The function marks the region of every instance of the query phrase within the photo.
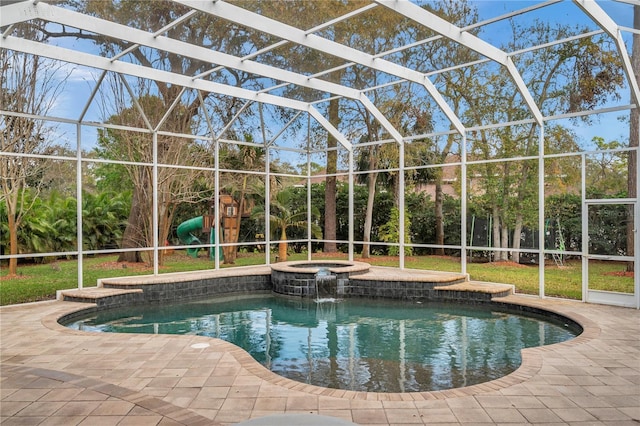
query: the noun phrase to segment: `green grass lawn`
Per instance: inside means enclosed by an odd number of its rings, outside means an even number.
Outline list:
[[[63,260],[48,264],[19,265],[17,277],[6,277],[7,269],[5,264],[0,269],[0,305],[4,305],[54,299],[57,290],[77,288],[78,265],[76,260]],[[537,265],[519,265],[511,263],[471,263],[466,266],[472,280],[514,284],[519,293],[538,294],[538,281],[539,271]],[[153,268],[140,264],[124,264],[116,262],[117,256],[107,256],[89,257],[83,259],[83,286],[90,287],[95,286],[98,279],[124,276],[153,274]],[[559,267],[555,265],[545,266],[545,295],[577,299],[581,298],[581,287],[582,274],[580,261],[574,261]],[[633,293],[633,277],[623,273],[625,264],[614,262],[595,262],[589,265],[590,281],[590,288],[604,290]],[[214,268],[214,263],[202,252],[196,260],[181,252],[177,252],[166,257],[166,262],[160,269],[160,273],[181,272],[210,269]],[[456,272],[460,271],[459,258],[435,256],[414,256],[405,258],[405,268]],[[222,268],[265,264],[264,254],[244,254],[240,253],[235,265],[220,264]],[[383,256],[374,256],[366,261],[373,265],[399,267],[398,257]],[[313,254],[312,259],[347,259],[345,254],[320,254]],[[288,260],[307,260],[307,254],[292,254]],[[270,260],[275,263],[275,256]]]

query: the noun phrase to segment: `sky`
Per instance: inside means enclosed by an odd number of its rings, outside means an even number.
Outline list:
[[[95,84],[99,71],[77,66],[65,65],[60,72],[60,76],[67,79],[66,90],[57,100],[53,115],[69,118],[77,118],[80,111],[84,106]],[[564,1],[538,11],[515,17],[516,21],[525,22],[536,18],[543,20],[578,25],[584,25],[596,28],[593,22],[570,1]],[[595,135],[603,136],[608,140],[625,138],[628,131],[618,118],[620,114],[612,113],[602,117],[596,127],[579,126],[574,129],[584,141],[588,141]],[[538,2],[512,0],[508,1],[486,0],[474,0],[473,5],[477,8],[481,20],[487,19],[530,6]],[[616,23],[624,27],[632,27],[632,8],[630,4],[608,0],[597,2],[612,18]],[[503,38],[511,32],[506,21],[485,26],[481,38],[495,45],[499,45]],[[71,46],[84,51],[95,52],[95,47],[89,42],[69,39],[58,42],[64,46]],[[90,147],[97,136],[94,128],[83,127],[83,140],[88,142],[86,147]],[[90,106],[86,120],[100,121],[102,117],[100,109],[95,103]],[[625,104],[629,102],[628,90],[620,103]],[[628,31],[625,35],[625,40],[631,40]],[[75,135],[70,142],[75,146]],[[73,134],[65,131],[64,134]]]

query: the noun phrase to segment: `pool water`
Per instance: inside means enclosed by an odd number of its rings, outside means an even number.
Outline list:
[[[110,310],[67,324],[71,328],[88,331],[130,333],[193,334],[218,338],[234,343],[247,351],[258,361],[277,374],[298,381],[325,387],[372,392],[406,392],[439,390],[467,386],[492,380],[513,372],[521,363],[520,349],[566,341],[579,333],[569,325],[535,316],[525,316],[471,305],[419,303],[405,301],[355,298],[332,302],[318,303],[313,300],[270,295],[218,298],[171,305],[139,306]]]

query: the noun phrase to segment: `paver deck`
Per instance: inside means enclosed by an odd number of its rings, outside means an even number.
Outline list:
[[[523,364],[517,371],[501,379],[474,386],[444,391],[396,394],[357,392],[321,388],[292,381],[273,374],[253,360],[246,352],[227,342],[200,336],[94,334],[71,330],[58,324],[56,318],[92,304],[55,301],[0,307],[0,424],[5,425],[226,425],[277,414],[317,414],[341,419],[361,425],[444,424],[448,425],[517,424],[580,425],[640,425],[640,314],[638,310],[570,301],[513,295],[499,300],[545,308],[569,316],[582,324],[585,332],[570,342],[523,350]]]

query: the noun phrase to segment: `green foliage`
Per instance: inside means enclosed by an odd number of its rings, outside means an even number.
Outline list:
[[[633,214],[628,205],[613,204],[609,205],[605,204],[601,205],[590,206],[588,214],[589,232],[589,253],[605,255],[609,255],[613,254],[623,256],[628,254],[626,234],[627,230],[626,226],[628,221],[632,220]]]
[[[595,137],[591,140],[601,152],[597,154],[591,154],[586,157],[586,185],[591,198],[607,198],[611,196],[625,197],[628,190],[628,153],[613,151],[624,147],[621,143],[617,141],[606,142],[603,137]]]
[[[581,251],[582,237],[581,202],[581,195],[566,193],[547,196],[545,203],[545,217],[554,229],[561,227],[562,236],[565,242],[565,249],[571,251]],[[554,248],[548,246],[546,248]]]
[[[122,234],[126,226],[130,205],[130,194],[126,193],[117,193],[105,192],[97,195],[89,194],[83,194],[83,240],[84,248],[90,250],[96,250],[117,247],[122,237]]]
[[[400,239],[400,210],[394,206],[391,211],[391,215],[389,221],[380,228],[381,240],[388,243],[398,243]],[[404,240],[405,244],[411,244],[411,237],[410,233],[411,221],[411,214],[405,211],[404,220]],[[387,249],[388,254],[392,256],[397,256],[399,253],[399,246],[389,246]],[[413,254],[413,250],[412,247],[405,247],[405,255],[409,256]]]
[[[337,189],[336,211],[337,221],[337,229],[336,236],[338,240],[348,240],[349,234],[349,188],[347,184],[343,182],[337,182]],[[375,194],[375,207],[373,213],[371,241],[381,241],[379,233],[380,226],[388,222],[393,204],[392,194],[387,191],[380,191]],[[367,187],[360,185],[353,186],[353,194],[354,200],[353,205],[354,239],[361,241],[363,238],[367,198]],[[325,211],[324,204],[325,182],[314,184],[311,185],[311,204],[319,209],[320,214],[318,224],[325,224],[324,219]],[[301,198],[299,202],[306,203],[306,197],[303,201]]]
[[[39,198],[35,199],[33,206],[23,218],[22,222],[19,227],[18,238],[19,253],[53,252],[56,247],[60,248],[63,245],[54,240],[57,238],[57,231],[54,227],[54,221],[56,221],[56,210],[53,206],[56,202],[56,196],[52,194],[48,203]],[[26,191],[25,197],[30,197],[29,191]],[[62,216],[66,216],[66,212],[60,212]]]
[[[433,244],[436,240],[436,228],[435,203],[428,194],[421,192],[406,193],[405,198],[407,209],[411,216],[411,237],[413,242],[417,244]],[[460,205],[460,201],[448,195],[444,195],[443,205],[444,217],[444,244],[449,245],[459,245],[461,241],[460,224],[461,220]],[[417,247],[413,249],[415,254],[433,254],[433,249]]]
[[[298,201],[302,192],[306,194],[306,190],[301,190],[301,188],[292,187],[279,191],[276,195],[270,206],[270,216],[271,230],[278,240],[281,235],[288,235],[289,229],[305,230],[304,233],[306,236],[306,229],[308,225],[306,203],[299,203]],[[318,238],[322,238],[322,230],[317,221],[319,214],[319,210],[314,206],[312,206],[311,215],[312,220],[311,227],[312,237]],[[264,211],[262,208],[254,209],[252,216],[256,218],[264,217]]]
[[[75,197],[65,197],[54,191],[47,199],[37,198],[33,200],[34,206],[24,217],[18,232],[19,253],[69,252],[77,250],[77,203]],[[129,198],[127,194],[106,192],[96,195],[83,192],[83,245],[85,250],[94,250],[118,247],[129,211]],[[4,251],[8,251],[9,237],[7,230],[6,208],[3,202],[0,211],[0,246]],[[24,193],[24,197],[31,197],[29,190]]]

